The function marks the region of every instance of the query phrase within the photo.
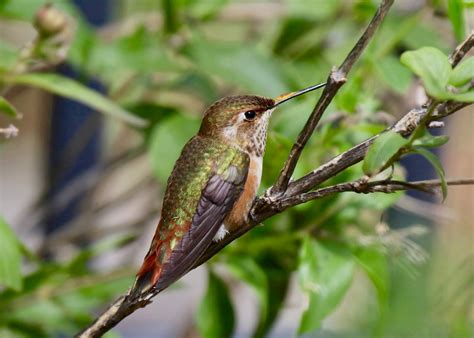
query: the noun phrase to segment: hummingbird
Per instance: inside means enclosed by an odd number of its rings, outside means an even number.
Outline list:
[[[248,214],[260,184],[262,172],[262,162],[266,143],[268,123],[274,109],[280,104],[303,94],[323,87],[325,82],[304,89],[279,96],[275,99],[252,95],[229,96],[221,99],[214,103],[206,110],[198,133],[187,142],[175,164],[167,184],[162,206],[161,217],[148,252],[141,267],[137,273],[135,282],[128,294],[130,298],[138,298],[150,293],[157,294],[191,270],[194,265],[212,242],[221,240],[231,231],[246,224],[248,220]]]

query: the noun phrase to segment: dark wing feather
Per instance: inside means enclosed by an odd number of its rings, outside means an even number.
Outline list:
[[[163,290],[190,270],[196,262],[209,246],[223,221],[230,211],[242,192],[247,177],[248,169],[248,165],[241,169],[231,164],[221,175],[215,174],[209,179],[203,191],[189,230],[183,237],[174,249],[168,261],[164,264],[162,272],[156,286],[157,291]]]

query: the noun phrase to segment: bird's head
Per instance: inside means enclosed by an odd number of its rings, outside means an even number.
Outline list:
[[[326,84],[319,84],[299,91],[281,95],[274,99],[258,96],[251,95],[231,96],[226,97],[219,100],[210,106],[206,111],[200,128],[199,135],[218,138],[233,145],[246,152],[258,156],[262,156],[265,146],[268,123],[272,113],[278,105],[295,97],[324,86]]]

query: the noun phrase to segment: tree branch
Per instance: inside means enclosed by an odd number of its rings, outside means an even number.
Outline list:
[[[354,64],[360,57],[363,51],[384,19],[394,1],[392,0],[384,0],[378,8],[373,18],[356,44],[338,69],[333,68],[328,78],[323,92],[304,127],[295,142],[275,184],[270,191],[273,194],[281,194],[286,190],[299,158],[304,148],[319,122],[323,114],[339,90],[344,85],[347,76]]]
[[[122,295],[103,312],[92,324],[83,331],[76,335],[75,337],[81,338],[96,337],[100,337],[112,328],[116,326],[120,321],[138,309],[147,305],[152,302],[150,300],[133,302],[135,303],[127,302],[127,295]]]

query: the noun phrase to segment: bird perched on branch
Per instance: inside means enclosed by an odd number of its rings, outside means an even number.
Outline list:
[[[324,83],[283,95],[274,99],[251,95],[226,97],[214,103],[206,111],[199,132],[185,145],[168,181],[163,203],[161,217],[150,247],[128,296],[134,299],[158,293],[180,278],[190,270],[213,241],[218,241],[235,228],[246,224],[249,211],[258,189],[261,180],[263,155],[265,149],[268,123],[273,110],[281,103],[324,86]]]

